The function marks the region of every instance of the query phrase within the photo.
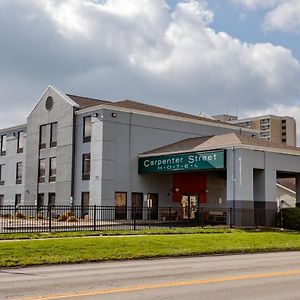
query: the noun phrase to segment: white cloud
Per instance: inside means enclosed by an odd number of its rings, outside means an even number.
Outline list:
[[[267,14],[264,21],[263,28],[266,30],[277,30],[285,32],[300,32],[300,0],[289,0],[279,5]]]
[[[216,32],[210,26],[214,16],[204,1],[181,1],[172,11],[163,0],[9,0],[0,11],[0,38],[3,43],[0,49],[0,84],[0,98],[1,108],[22,107],[27,114],[46,86],[50,83],[67,92],[106,99],[130,98],[194,113],[205,111],[212,114],[225,112],[229,108],[239,106],[240,111],[264,109],[278,105],[285,101],[286,105],[295,105],[300,98],[300,65],[288,49],[270,44],[253,44],[243,43],[224,32]],[[0,127],[10,124],[0,116]],[[4,101],[10,99],[9,105]]]
[[[229,0],[234,3],[242,6],[246,8],[247,9],[253,10],[262,9],[268,9],[268,8],[276,6],[279,3],[286,0]]]
[[[236,4],[240,5],[246,9],[251,10],[257,10],[262,9],[267,10],[262,27],[266,31],[271,31],[276,30],[284,32],[300,32],[300,0],[237,0],[229,0]]]

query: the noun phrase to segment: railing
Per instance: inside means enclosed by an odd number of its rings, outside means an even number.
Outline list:
[[[132,207],[95,206],[43,206],[39,207],[35,206],[0,206],[0,233],[44,232],[59,231],[80,231],[85,230],[89,231],[104,230],[134,230],[150,228],[169,228],[193,226],[221,225],[230,227],[237,226],[247,227],[276,226],[278,212],[274,210],[255,210],[224,208],[217,208],[201,207],[197,208],[167,207],[154,207],[150,208]]]

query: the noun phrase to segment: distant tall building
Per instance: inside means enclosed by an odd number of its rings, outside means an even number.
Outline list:
[[[239,119],[235,116],[223,114],[224,115],[217,115],[212,117],[215,119],[224,122],[226,122],[244,127],[258,130],[260,133],[260,138],[271,141],[275,143],[282,143],[291,146],[296,146],[296,122],[294,118],[287,116],[282,116],[268,115],[252,117],[244,119]]]

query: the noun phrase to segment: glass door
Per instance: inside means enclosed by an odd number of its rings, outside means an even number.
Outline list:
[[[186,194],[182,196],[182,198],[181,202],[183,213],[183,219],[189,219],[187,220],[194,219],[195,219],[197,214],[198,208],[198,196],[196,195],[192,195]]]

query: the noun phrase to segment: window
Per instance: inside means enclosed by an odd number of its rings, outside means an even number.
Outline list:
[[[148,206],[150,209],[150,216],[151,220],[157,220],[158,218],[158,194],[154,193],[148,193],[147,196],[147,200]]]
[[[55,182],[56,180],[56,157],[52,157],[53,158],[50,158],[49,174],[49,182]]]
[[[17,153],[23,153],[24,141],[24,133],[23,131],[19,131],[18,133],[17,148]]]
[[[4,204],[4,195],[2,194],[0,194],[0,206],[3,206]]]
[[[83,141],[84,143],[92,141],[91,140],[91,133],[92,127],[91,120],[91,116],[88,116],[83,118]]]
[[[127,193],[125,192],[115,192],[115,219],[127,219]]]
[[[37,206],[37,210],[40,210],[41,207],[44,206],[44,195],[45,194],[41,193],[39,195],[38,193]]]
[[[57,145],[57,123],[51,123],[50,134],[50,147],[56,147]]]
[[[286,125],[284,125],[283,127],[282,125],[282,130],[286,130]]]
[[[55,204],[55,193],[49,193],[48,196],[48,205],[51,206],[49,205],[54,206]]]
[[[46,163],[45,159],[40,159],[39,162],[39,183],[44,183],[45,181],[45,161]]]
[[[4,185],[5,181],[4,183],[4,166],[6,165],[0,165],[0,185]]]
[[[17,206],[21,204],[21,194],[16,194],[15,197],[15,206]]]
[[[90,153],[86,154],[83,154],[82,163],[82,180],[89,180],[90,178]]]
[[[47,125],[41,125],[40,128],[40,149],[46,148],[46,141],[47,129]]]
[[[16,184],[22,184],[22,178],[23,164],[22,162],[18,162],[16,165]]]
[[[286,120],[284,118],[281,122],[282,124],[286,124]]]
[[[135,193],[133,192],[131,197],[132,201],[132,219],[143,219],[143,193]]]
[[[282,141],[282,143],[286,143],[286,138],[283,138]]]
[[[82,192],[81,203],[81,213],[83,219],[85,216],[89,214],[89,192]]]
[[[1,135],[1,142],[0,149],[1,147],[0,151],[0,155],[2,156],[5,156],[6,155],[6,151],[7,137],[6,135]]]

